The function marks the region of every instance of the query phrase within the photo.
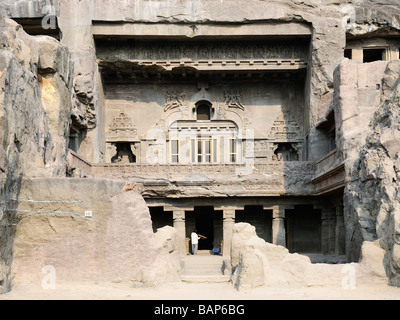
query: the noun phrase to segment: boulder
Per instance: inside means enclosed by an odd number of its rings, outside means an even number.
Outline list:
[[[105,250],[106,262],[109,267],[106,273],[110,281],[118,282],[124,281],[141,282],[147,286],[153,286],[167,281],[178,280],[179,254],[170,255],[170,253],[176,253],[176,232],[168,228],[160,231],[157,236],[153,232],[151,219],[148,207],[140,194],[132,191],[117,195],[113,200],[113,211],[112,216],[108,221],[106,232],[106,246]]]
[[[233,228],[232,233],[231,257],[231,261],[232,271],[236,268],[239,263],[240,259],[240,253],[244,248],[248,240],[253,237],[256,236],[256,232],[255,227],[247,223],[236,223]]]
[[[385,265],[385,257],[386,251],[380,247],[378,243],[368,241],[364,241],[362,245],[361,251],[361,255],[360,264],[363,268],[373,276],[380,277],[386,280],[386,273],[384,265]]]
[[[231,261],[233,273],[231,280],[237,289],[244,288],[252,288],[265,285],[272,286],[305,284],[305,269],[312,263],[308,257],[297,254],[290,254],[287,248],[266,242],[255,234],[255,227],[247,223],[236,223],[233,228],[231,254]]]
[[[264,285],[265,283],[265,273],[264,269],[266,265],[265,261],[265,255],[263,254],[265,242],[257,236],[252,236],[246,243],[243,247],[239,254],[239,261],[236,267],[235,273],[233,274],[232,281],[236,288],[252,288]]]
[[[9,244],[14,256],[11,265],[12,275],[12,288],[25,284],[40,285],[44,276],[41,270],[50,268],[55,271],[57,286],[66,283],[92,283],[96,282],[113,283],[121,283],[127,285],[153,286],[167,282],[180,280],[180,258],[176,248],[176,230],[171,227],[161,228],[154,234],[150,214],[146,204],[140,193],[134,191],[122,192],[125,182],[120,180],[53,178],[46,179],[28,179],[22,181],[18,205],[15,210],[19,216],[13,241]],[[85,217],[85,211],[90,209],[92,217]]]
[[[296,253],[289,253],[288,249],[267,242],[253,234],[254,227],[245,223],[235,224],[232,242],[232,252],[236,253],[232,260],[232,265],[236,265],[231,280],[237,289],[252,288],[262,286],[280,287],[285,286],[293,287],[316,286],[324,286],[341,287],[346,289],[353,288],[359,283],[381,282],[386,280],[384,262],[385,250],[381,249],[376,243],[364,242],[361,263],[339,264],[329,264],[321,263],[313,264],[308,256]],[[394,259],[398,259],[397,255]]]

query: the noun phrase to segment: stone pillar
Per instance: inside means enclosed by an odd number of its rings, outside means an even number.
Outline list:
[[[232,231],[235,221],[235,209],[230,208],[228,209],[223,209],[223,245],[222,252],[224,257],[228,257],[230,256],[232,237]]]
[[[336,207],[336,220],[335,241],[335,254],[338,255],[344,255],[346,250],[345,249],[345,234],[344,217],[343,213],[344,209],[343,206],[340,206]]]
[[[329,209],[323,208],[321,214],[321,253],[325,255],[329,254]]]
[[[361,62],[362,64],[363,60],[363,49],[361,48],[353,48],[352,53],[352,60],[357,62]]]
[[[276,245],[280,245],[281,246],[286,247],[286,240],[285,219],[285,209],[280,206],[274,206],[273,208],[272,221],[272,243]]]
[[[333,208],[329,210],[329,226],[328,245],[329,251],[328,251],[331,255],[335,254],[336,238],[336,210],[337,209]]]
[[[181,255],[185,255],[187,254],[186,245],[186,239],[185,218],[185,211],[181,209],[175,209],[177,210],[173,210],[173,226],[176,230],[177,228],[177,233],[178,249]]]
[[[336,232],[336,216],[334,208],[323,208],[321,216],[322,221],[321,222],[321,251],[323,255],[335,254]]]
[[[112,159],[117,153],[117,148],[115,144],[113,143],[106,143],[106,150],[105,159],[105,163],[112,163]]]

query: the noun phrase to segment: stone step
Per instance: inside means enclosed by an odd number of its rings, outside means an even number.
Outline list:
[[[193,256],[194,255],[187,256],[183,258],[183,268],[181,277],[182,281],[186,282],[195,283],[224,283],[229,282],[231,276],[223,274],[223,268],[224,258],[221,256],[215,256],[208,254],[201,254]]]
[[[214,269],[205,270],[193,269],[188,269],[190,270],[185,269],[184,270],[182,273],[184,275],[222,275],[222,273],[219,269],[219,271],[217,271]]]
[[[216,266],[222,266],[223,264],[223,262],[215,261],[217,262],[210,261],[212,262],[204,261],[189,261],[185,260],[184,263],[185,266],[197,266],[204,267],[211,266],[215,267]]]
[[[229,275],[181,275],[181,279],[183,282],[192,283],[227,283],[231,280]]]

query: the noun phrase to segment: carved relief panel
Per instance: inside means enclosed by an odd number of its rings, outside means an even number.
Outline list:
[[[121,112],[118,116],[114,117],[111,121],[108,127],[108,130],[106,134],[106,140],[115,142],[122,141],[133,141],[137,140],[137,130],[131,117],[127,116],[127,113]]]
[[[198,60],[229,60],[252,59],[277,59],[281,58],[288,59],[306,59],[308,52],[308,46],[305,42],[266,41],[260,42],[252,41],[245,44],[239,41],[221,42],[216,43],[210,42],[195,42],[191,43],[175,42],[155,42],[151,43],[143,41],[133,44],[110,47],[97,46],[99,58],[104,58],[109,54],[113,54],[128,60],[161,60],[165,61],[172,60],[189,59],[193,61]]]
[[[116,163],[134,163],[138,160],[140,152],[138,144],[137,130],[132,118],[128,116],[125,112],[120,112],[110,121],[106,135],[106,153],[105,157],[107,162]]]
[[[273,124],[268,138],[272,140],[275,140],[280,142],[284,142],[297,141],[298,139],[302,139],[302,128],[294,118],[291,113],[287,110],[282,110],[278,115],[275,120]]]

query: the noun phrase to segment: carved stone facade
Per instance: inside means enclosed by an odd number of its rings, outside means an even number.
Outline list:
[[[365,241],[384,252],[385,269],[393,283],[400,283],[398,212],[399,176],[398,110],[400,41],[398,0],[320,1],[269,1],[249,0],[244,6],[235,1],[157,1],[135,0],[114,1],[4,0],[0,8],[1,14],[16,21],[2,21],[2,57],[3,105],[4,152],[0,152],[0,172],[3,176],[2,203],[13,203],[0,211],[1,224],[6,226],[6,246],[1,248],[8,261],[5,281],[0,263],[0,290],[9,285],[13,272],[9,265],[20,257],[14,250],[27,236],[14,240],[13,234],[27,218],[37,219],[24,209],[16,215],[22,219],[15,222],[14,202],[25,193],[19,184],[22,177],[35,177],[32,195],[44,190],[46,203],[51,203],[51,195],[74,198],[74,193],[60,192],[35,187],[37,178],[63,176],[84,178],[92,177],[90,199],[96,201],[98,181],[104,177],[122,179],[122,183],[141,184],[153,219],[153,228],[171,224],[177,229],[181,254],[185,254],[185,239],[193,227],[201,228],[211,238],[204,250],[218,245],[227,256],[234,222],[248,222],[256,226],[260,238],[302,253],[347,255],[348,261],[359,261]],[[46,29],[42,22],[55,23],[54,28]],[[30,195],[28,203],[33,206],[36,198]],[[90,203],[75,209],[91,209]]]
[[[173,42],[166,44],[159,44],[152,42],[137,42],[126,50],[127,46],[116,45],[113,49],[116,55],[129,55],[130,60],[178,60],[185,59],[198,60],[257,59],[263,59],[267,58],[276,59],[283,58],[288,59],[296,58],[301,59],[305,59],[307,55],[307,47],[302,43],[287,43],[280,41],[273,41],[253,42],[249,44],[236,41],[224,41],[220,42],[201,42],[191,43]]]
[[[111,42],[97,41],[97,52],[105,81],[106,105],[106,119],[111,125],[106,135],[110,151],[106,157],[106,164],[93,165],[92,172],[95,176],[111,176],[143,183],[143,195],[154,212],[161,210],[173,212],[173,217],[179,217],[181,248],[190,228],[197,226],[215,240],[213,244],[229,255],[230,223],[236,221],[250,221],[262,229],[266,240],[285,245],[284,225],[285,209],[298,210],[294,204],[305,206],[322,205],[319,200],[310,200],[315,191],[314,179],[315,163],[306,161],[304,154],[306,115],[304,89],[307,74],[301,70],[307,65],[309,43],[303,38],[289,42],[282,39],[238,42],[227,38],[222,41],[160,41]],[[264,208],[275,212],[275,223],[259,216]],[[278,205],[274,197],[297,196]],[[218,200],[220,196],[241,199],[223,204]],[[153,217],[156,225],[169,222],[157,215]],[[130,147],[136,158],[133,164],[126,149]],[[170,224],[178,227],[178,219],[172,218]],[[204,207],[204,198],[209,199],[208,208]],[[119,142],[116,134],[120,129]],[[268,223],[273,230],[268,232]],[[238,201],[247,205],[238,205]],[[292,237],[288,243],[294,243]]]
[[[136,163],[117,163],[109,157],[118,151],[116,146],[106,158],[106,164],[92,166],[94,175],[117,177],[141,182],[144,186],[143,194],[151,207],[178,212],[182,220],[180,226],[181,240],[188,236],[189,228],[196,226],[206,229],[217,246],[227,254],[230,231],[225,218],[219,217],[218,208],[231,217],[229,221],[239,220],[250,221],[264,230],[269,223],[281,229],[263,233],[271,241],[286,244],[285,236],[275,237],[284,230],[283,222],[278,224],[262,220],[261,215],[249,212],[261,204],[266,208],[275,208],[282,213],[274,218],[284,221],[285,209],[297,210],[293,204],[288,206],[268,204],[260,200],[286,195],[296,195],[298,205],[309,206],[316,187],[312,182],[315,171],[315,163],[306,161],[304,149],[306,142],[307,112],[304,93],[309,43],[305,37],[293,38],[291,42],[281,38],[260,40],[237,41],[227,36],[221,41],[184,41],[160,40],[150,42],[143,39],[133,42],[100,40],[96,42],[97,53],[105,82],[106,104],[106,118],[113,123],[113,117],[121,111],[136,124],[137,135],[132,136],[131,144],[135,148]],[[240,207],[236,202],[221,204],[217,199],[222,195],[239,199],[249,207]],[[205,196],[214,210],[207,209],[199,216]],[[204,223],[206,219],[211,219],[213,227]],[[321,206],[320,201],[311,201],[311,209],[313,204]],[[193,199],[181,209],[185,199]],[[206,218],[211,211],[213,217]],[[170,225],[178,223],[174,219]]]

